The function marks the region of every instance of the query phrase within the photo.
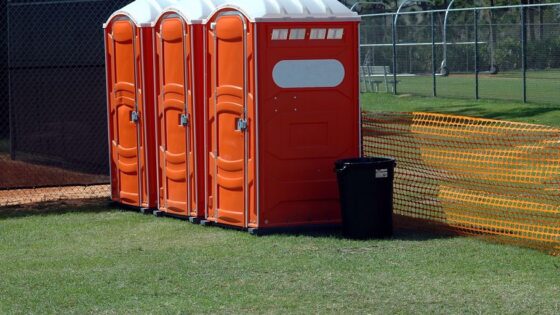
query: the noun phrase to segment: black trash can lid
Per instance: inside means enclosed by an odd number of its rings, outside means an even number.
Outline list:
[[[352,158],[342,159],[335,162],[336,171],[341,171],[348,167],[357,166],[381,167],[390,165],[394,167],[396,165],[396,161],[394,158],[386,157],[362,157],[360,158]]]

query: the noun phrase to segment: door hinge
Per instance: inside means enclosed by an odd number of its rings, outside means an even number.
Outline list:
[[[180,125],[183,126],[188,126],[189,122],[189,115],[187,114],[181,114],[180,119]]]
[[[245,132],[248,126],[247,121],[246,119],[238,119],[237,122],[236,130],[238,131]]]
[[[132,111],[131,114],[130,121],[134,123],[138,123],[139,119],[139,112],[137,111]]]

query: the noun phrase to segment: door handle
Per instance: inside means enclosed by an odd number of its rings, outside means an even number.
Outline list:
[[[139,121],[139,112],[137,111],[132,111],[130,117],[131,115],[130,120],[131,122],[136,123]]]
[[[246,131],[247,127],[248,127],[247,120],[245,119],[237,119],[236,127],[236,131],[238,131],[242,132]]]
[[[180,119],[180,125],[185,127],[188,126],[189,122],[189,115],[187,114],[181,114]]]

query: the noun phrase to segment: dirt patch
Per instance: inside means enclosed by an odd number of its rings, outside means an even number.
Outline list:
[[[110,185],[94,185],[92,186],[77,186],[57,187],[26,189],[0,190],[0,207],[20,205],[66,200],[73,200],[99,198],[110,198]]]
[[[105,184],[109,182],[108,176],[71,171],[60,168],[41,165],[28,163],[20,161],[14,161],[10,159],[9,155],[5,154],[0,154],[0,169],[2,174],[0,177],[0,189],[13,188],[23,188],[53,186],[84,185],[88,185]]]
[[[67,200],[51,201],[11,206],[0,207],[0,221],[7,219],[18,218],[32,216],[36,216],[59,215],[69,213],[103,213],[115,211],[127,211],[131,209],[121,207],[106,197],[104,198],[82,199]]]

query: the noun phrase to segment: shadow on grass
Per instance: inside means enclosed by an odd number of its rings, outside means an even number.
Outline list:
[[[428,241],[438,239],[446,239],[461,236],[445,224],[440,224],[419,219],[409,218],[397,215],[394,215],[394,231],[393,236],[389,238],[384,239],[388,240],[419,241]],[[326,226],[322,227],[305,227],[266,231],[260,236],[264,237],[273,235],[288,236],[300,236],[309,237],[347,239],[343,234],[341,226]],[[366,242],[370,240],[362,240]]]
[[[89,199],[85,200],[57,201],[18,206],[0,208],[0,221],[15,218],[20,218],[34,216],[60,215],[70,213],[99,213],[119,211],[136,211],[136,209],[123,206],[106,199]],[[394,215],[394,236],[385,240],[425,241],[450,238],[458,236],[445,226],[421,220]],[[327,238],[346,239],[342,232],[341,226],[300,227],[274,230],[265,230],[260,233],[261,237],[273,236],[299,236],[319,238]],[[241,233],[247,233],[233,227],[221,226],[226,229],[237,230]]]
[[[481,106],[476,106],[465,108],[463,106],[450,106],[447,108],[438,108],[430,107],[422,109],[422,111],[431,112],[444,112],[459,115],[479,117],[490,119],[499,119],[506,120],[510,119],[517,120],[523,119],[524,120],[535,116],[547,114],[553,112],[560,112],[560,107],[548,107],[530,108],[532,107],[524,108],[508,108],[507,111],[496,111],[498,110],[491,111]],[[452,108],[457,107],[457,109]]]
[[[117,211],[124,211],[131,210],[118,205],[104,198],[100,199],[96,199],[73,200],[45,202],[26,205],[0,207],[0,220],[4,220],[14,218],[19,218],[33,216],[59,215],[69,213],[97,213]]]
[[[407,112],[416,111],[426,112],[443,113],[492,119],[522,121],[531,123],[537,119],[542,124],[554,126],[558,126],[557,117],[560,113],[560,105],[556,104],[537,103],[533,102],[525,103],[514,101],[487,99],[476,100],[464,98],[450,98],[440,97],[436,98],[413,96],[412,95],[386,96],[372,95],[364,97],[363,104],[365,110],[376,111],[386,111],[392,107],[399,111]],[[385,104],[383,110],[379,104]]]

